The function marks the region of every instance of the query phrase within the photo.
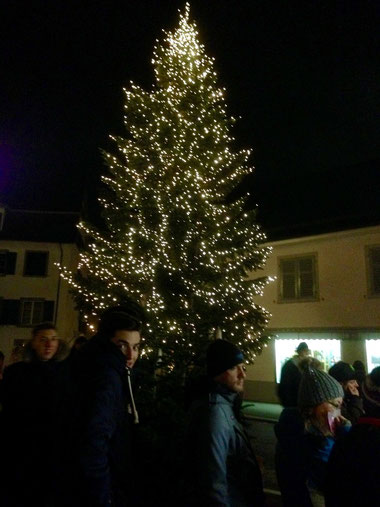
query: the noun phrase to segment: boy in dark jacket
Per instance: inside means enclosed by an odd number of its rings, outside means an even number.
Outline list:
[[[142,319],[137,306],[130,305],[111,308],[103,313],[98,328],[98,333],[86,344],[80,350],[75,360],[75,377],[78,388],[77,399],[77,413],[74,442],[75,458],[78,482],[76,492],[78,503],[81,507],[121,507],[125,505],[136,505],[131,497],[136,488],[133,477],[134,461],[132,447],[133,424],[139,423],[131,385],[131,371],[139,353],[141,323]]]
[[[70,352],[67,345],[59,339],[54,324],[44,322],[33,329],[32,338],[25,348],[22,360],[6,368],[2,382],[1,401],[3,408],[1,415],[1,427],[3,455],[1,461],[4,470],[0,472],[0,477],[3,481],[1,504],[6,507],[28,507],[36,505],[40,507],[61,505],[60,494],[64,486],[61,481],[64,458],[67,417],[67,404],[71,396],[69,366],[66,358]]]

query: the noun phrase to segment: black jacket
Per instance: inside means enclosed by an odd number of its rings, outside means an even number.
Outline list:
[[[282,368],[281,373],[280,383],[278,387],[278,396],[282,405],[285,407],[296,407],[297,405],[298,390],[300,383],[302,374],[300,370],[296,364],[293,358],[285,362]]]
[[[133,491],[133,463],[132,434],[134,422],[128,385],[128,376],[131,372],[126,368],[124,355],[110,340],[100,335],[95,335],[79,352],[75,360],[75,381],[77,386],[75,428],[73,438],[74,459],[77,483],[76,489],[80,507],[95,506],[124,505]]]
[[[4,481],[0,489],[2,496],[2,505],[19,507],[37,505],[59,505],[57,500],[65,486],[61,480],[65,465],[68,433],[68,407],[72,393],[72,387],[70,379],[70,366],[67,360],[52,359],[43,363],[32,356],[28,360],[15,363],[5,369],[1,392],[2,411],[0,420],[2,440],[2,453],[0,479]]]
[[[326,491],[325,495],[326,507],[356,507],[362,505],[374,506],[378,505],[380,497],[380,418],[363,417],[359,419],[357,423],[346,436],[335,444],[328,463]]]

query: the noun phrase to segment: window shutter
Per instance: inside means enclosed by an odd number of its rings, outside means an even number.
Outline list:
[[[11,274],[11,275],[15,274],[15,270],[17,257],[17,253],[15,252],[9,252],[7,253],[6,268],[6,274]]]
[[[53,301],[45,301],[44,304],[44,308],[43,319],[46,323],[46,321],[51,322],[54,320],[54,310],[55,302]]]
[[[19,322],[19,308],[20,304],[19,300],[3,299],[2,302],[1,308],[0,323],[3,325],[17,325]]]

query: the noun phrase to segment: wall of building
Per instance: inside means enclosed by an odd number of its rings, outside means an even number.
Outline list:
[[[38,242],[6,241],[2,240],[0,245],[1,249],[17,253],[15,274],[1,277],[0,297],[4,299],[39,298],[55,302],[54,316],[60,337],[69,342],[77,336],[78,330],[78,314],[71,299],[68,286],[59,276],[59,271],[55,263],[61,263],[71,269],[76,270],[78,255],[77,247],[73,244],[46,243]],[[0,325],[0,348],[8,359],[12,351],[14,340],[30,339],[31,327],[24,327],[13,325]],[[25,256],[25,251],[49,251],[47,276],[23,276]]]
[[[369,297],[367,273],[366,248],[373,245],[380,245],[380,227],[371,227],[361,229],[287,240],[272,243],[273,251],[269,258],[264,271],[259,274],[278,278],[266,287],[264,294],[256,302],[272,313],[268,331],[278,338],[306,341],[312,339],[341,339],[341,359],[351,363],[357,359],[366,361],[365,339],[378,337],[380,346],[380,297]],[[291,257],[310,253],[317,254],[317,276],[319,288],[319,296],[316,301],[300,302],[281,302],[279,298],[278,258],[287,256]],[[246,398],[261,401],[276,402],[275,348],[273,339],[256,360],[254,365],[249,367],[247,373]]]

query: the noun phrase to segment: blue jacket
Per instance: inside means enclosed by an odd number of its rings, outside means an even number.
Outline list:
[[[235,407],[238,395],[219,384],[213,384],[208,393],[191,406],[189,417],[189,425],[187,433],[186,460],[187,467],[186,478],[187,483],[186,490],[187,494],[185,504],[212,507],[243,507],[264,505],[264,498],[261,473],[249,441],[241,424],[236,417]]]

